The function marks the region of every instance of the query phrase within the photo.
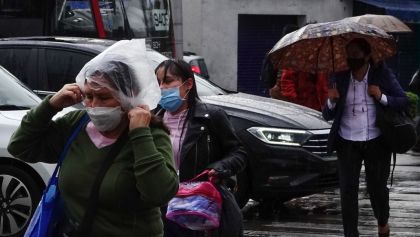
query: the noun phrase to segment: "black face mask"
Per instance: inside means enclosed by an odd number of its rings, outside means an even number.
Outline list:
[[[356,70],[361,68],[366,63],[364,58],[347,58],[347,62],[350,69],[352,70]]]

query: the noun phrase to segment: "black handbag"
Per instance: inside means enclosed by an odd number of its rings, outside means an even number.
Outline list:
[[[221,237],[240,237],[244,236],[243,223],[243,218],[241,210],[236,201],[235,197],[225,185],[221,185],[217,187],[222,197],[223,202],[222,207],[222,213],[219,227],[217,231],[218,232],[216,236]]]
[[[413,119],[407,111],[396,111],[388,107],[379,106],[379,111],[377,118],[377,125],[381,130],[383,138],[387,146],[392,153],[393,157],[393,165],[391,175],[391,187],[393,183],[393,175],[396,163],[396,153],[402,154],[406,152],[412,148],[416,144],[417,140],[417,136],[415,127],[415,123]]]
[[[381,106],[382,110],[380,115],[377,117],[379,129],[380,128],[387,146],[390,148],[391,152],[401,154],[406,152],[412,148],[416,144],[417,138],[414,120],[407,111],[396,111],[388,107]]]

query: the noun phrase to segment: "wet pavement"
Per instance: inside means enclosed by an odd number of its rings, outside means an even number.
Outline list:
[[[339,236],[343,235],[339,196],[339,190],[330,191],[305,197],[294,199],[281,205],[273,206],[274,216],[270,218],[263,218],[259,216],[258,207],[258,203],[251,200],[244,209],[245,224],[245,236],[254,237],[270,237],[274,236],[291,237],[312,236],[316,237],[321,236],[326,237]],[[390,189],[390,216],[391,236],[405,237],[406,236],[420,236],[420,153],[410,151],[406,154],[402,155],[397,155],[397,164],[394,173],[394,178],[393,185]],[[377,236],[377,227],[366,189],[364,178],[364,171],[362,171],[362,176],[360,180],[359,205],[359,231],[362,236]]]

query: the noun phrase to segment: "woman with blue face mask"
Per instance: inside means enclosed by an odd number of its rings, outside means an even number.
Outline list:
[[[218,107],[203,103],[198,97],[194,75],[189,64],[181,60],[166,60],[156,67],[155,71],[161,90],[160,109],[158,108],[156,114],[162,117],[165,124],[169,128],[175,166],[178,172],[180,182],[190,180],[204,170],[209,170],[209,176],[213,176],[215,184],[223,186],[230,181],[232,176],[234,176],[244,168],[246,163],[246,154],[243,147],[238,139],[225,111]],[[182,237],[197,236],[204,236],[204,232],[189,230],[167,220],[163,216],[165,228],[165,236],[178,236]],[[226,233],[226,225],[212,231],[209,236],[229,236],[233,237],[242,235],[240,226],[236,229],[232,226],[228,226],[234,232]],[[224,218],[222,210],[222,223]],[[238,216],[241,216],[240,210]]]
[[[167,129],[159,118],[153,115],[150,110],[156,107],[159,97],[159,87],[152,69],[149,76],[137,74],[133,62],[138,62],[145,57],[145,47],[130,41],[120,41],[104,55],[99,56],[88,63],[77,77],[76,83],[64,85],[62,89],[52,96],[47,96],[40,105],[28,112],[18,129],[11,139],[8,149],[11,154],[28,162],[40,162],[55,163],[64,147],[75,126],[87,115],[89,118],[75,137],[60,167],[58,185],[64,205],[66,216],[56,229],[53,236],[88,236],[97,237],[107,236],[111,237],[142,236],[159,237],[163,235],[163,225],[161,219],[160,206],[165,205],[175,194],[178,189],[178,178],[173,165],[171,145]],[[95,179],[108,159],[113,159],[100,182],[99,189],[94,200],[96,210],[89,220],[84,214],[91,208],[91,194]],[[55,120],[51,118],[64,108],[82,102],[87,110],[74,110]],[[88,223],[87,232],[79,232],[78,226],[87,226],[83,223]],[[128,57],[124,49],[134,52],[144,52]],[[141,68],[143,73],[148,68]]]

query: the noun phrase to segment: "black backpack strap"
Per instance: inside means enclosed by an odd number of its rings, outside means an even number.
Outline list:
[[[392,188],[393,180],[393,174],[395,169],[396,163],[396,154],[394,151],[392,154],[393,158],[393,162],[391,176],[390,185]]]
[[[102,164],[93,184],[84,216],[80,223],[80,224],[73,236],[80,237],[86,237],[91,235],[92,228],[94,219],[97,209],[98,205],[99,191],[103,178],[121,149],[127,140],[128,136],[128,129],[126,129],[120,136],[116,142],[113,146]]]

